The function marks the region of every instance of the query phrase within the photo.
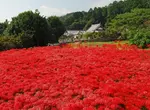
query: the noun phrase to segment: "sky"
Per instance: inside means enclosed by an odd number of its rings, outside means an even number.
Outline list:
[[[41,15],[48,16],[54,16],[52,15],[60,16],[65,15],[65,14],[77,11],[88,11],[90,8],[99,7],[105,6],[114,1],[116,0],[0,0],[0,22],[2,22],[6,20],[6,19],[11,20],[11,18],[17,16],[19,13],[30,10],[35,11],[33,10],[38,9],[40,11]]]

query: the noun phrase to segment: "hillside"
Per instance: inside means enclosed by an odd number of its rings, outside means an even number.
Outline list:
[[[133,9],[138,8],[150,8],[150,1],[148,0],[125,0],[123,1],[116,1],[112,3],[107,6],[103,7],[96,7],[93,9],[91,9],[87,12],[82,12],[84,11],[78,12],[74,12],[61,17],[60,18],[61,20],[64,24],[67,29],[74,30],[79,30],[84,29],[84,30],[88,29],[91,25],[91,24],[96,23],[101,23],[103,27],[104,25],[117,15],[119,14],[123,14],[124,13],[129,12]]]

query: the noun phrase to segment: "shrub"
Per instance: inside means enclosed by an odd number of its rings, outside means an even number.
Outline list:
[[[143,30],[135,30],[130,32],[129,37],[130,38],[128,38],[131,44],[134,44],[141,48],[147,48],[148,44],[150,44],[150,31],[145,29]]]
[[[118,33],[115,31],[106,31],[104,32],[102,37],[108,41],[112,41],[116,40],[120,37],[119,33]]]
[[[88,39],[92,39],[94,37],[94,33],[92,33],[88,32],[84,34],[83,37],[83,38]]]
[[[89,33],[85,33],[83,36],[83,38],[90,39],[90,40],[95,39],[102,41],[113,41],[118,39],[119,37],[119,33],[115,32],[105,31],[101,32],[97,32]]]
[[[22,46],[22,45],[21,41],[19,37],[0,37],[0,51],[5,50],[7,50],[15,48],[21,48]]]

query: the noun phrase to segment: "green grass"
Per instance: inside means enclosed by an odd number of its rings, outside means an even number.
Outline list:
[[[86,46],[97,46],[95,45],[102,46],[104,44],[118,44],[118,42],[117,42],[111,41],[113,42],[84,42],[86,43],[82,42],[81,45]],[[123,44],[130,43],[127,41],[122,41],[119,43]]]

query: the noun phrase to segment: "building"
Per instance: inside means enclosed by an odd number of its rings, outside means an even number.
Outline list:
[[[64,35],[69,36],[73,36],[74,38],[81,34],[82,34],[86,31],[78,30],[67,30],[64,34]]]
[[[103,31],[103,29],[100,23],[99,24],[95,24],[91,25],[91,27],[85,32],[99,32]]]
[[[63,38],[61,39],[64,39],[60,41],[63,42],[72,42],[80,40],[79,39],[79,35],[81,35],[86,31],[78,30],[67,30],[64,34]]]
[[[64,38],[63,42],[71,42],[85,39],[81,37],[83,36],[79,36],[81,35],[88,32],[90,33],[95,32],[99,32],[103,31],[103,27],[102,29],[100,22],[99,24],[95,24],[91,25],[91,26],[87,31],[79,30],[68,30],[65,32],[63,38],[64,36],[63,40]]]
[[[87,31],[79,30],[67,30],[64,34],[64,35],[69,36],[77,37],[77,36],[85,33],[86,32],[99,32],[103,31],[103,29],[100,23],[99,24],[95,24],[91,25],[91,26]]]

